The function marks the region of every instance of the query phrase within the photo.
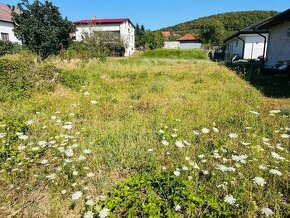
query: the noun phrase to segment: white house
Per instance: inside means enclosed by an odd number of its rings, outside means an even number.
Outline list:
[[[272,68],[276,66],[278,64],[285,64],[290,65],[290,9],[287,10],[261,23],[257,25],[257,30],[265,29],[269,32],[269,36],[267,52],[267,57],[265,61],[265,67],[268,68]]]
[[[225,61],[227,62],[231,62],[233,57],[233,56],[237,55],[241,59],[247,60],[261,58],[265,59],[267,54],[266,54],[268,38],[268,34],[267,30],[262,30],[264,29],[257,30],[256,28],[256,24],[241,30],[224,41],[226,46],[225,55]]]
[[[15,25],[12,21],[12,15],[11,17],[12,12],[11,8],[4,4],[0,4],[0,40],[4,41],[8,41],[20,43],[20,42],[16,37],[13,31]]]
[[[74,22],[77,28],[77,30],[75,34],[75,37],[76,41],[81,41],[86,37],[84,36],[89,35],[95,32],[101,31],[104,32],[108,32],[113,34],[120,38],[124,43],[126,48],[125,49],[125,56],[131,56],[135,51],[135,27],[132,22],[128,18],[112,19],[98,19],[94,18],[90,20],[82,20]]]
[[[179,38],[177,40],[180,44],[180,49],[188,49],[201,48],[202,44],[201,43],[201,39],[199,37],[191,35],[192,34],[186,34],[186,35]]]
[[[186,34],[186,35],[179,38],[175,41],[166,41],[164,44],[164,48],[171,49],[191,49],[200,48],[202,47],[202,43],[200,38],[196,36],[194,36],[190,34]],[[166,38],[165,36],[164,38]],[[164,34],[163,35],[164,37]]]

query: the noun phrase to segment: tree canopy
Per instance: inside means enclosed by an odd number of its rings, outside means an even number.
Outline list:
[[[70,33],[75,32],[75,25],[66,18],[62,18],[58,8],[51,3],[52,2],[46,1],[43,3],[37,0],[30,4],[28,0],[23,0],[17,5],[21,13],[13,13],[13,21],[17,24],[14,30],[16,36],[27,48],[36,53],[43,59],[47,58],[50,55],[59,53],[60,50],[68,47],[71,42]]]

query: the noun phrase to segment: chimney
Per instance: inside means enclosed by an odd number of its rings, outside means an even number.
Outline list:
[[[94,16],[93,15],[92,20],[97,20],[96,16]]]

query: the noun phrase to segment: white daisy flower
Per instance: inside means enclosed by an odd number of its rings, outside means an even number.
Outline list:
[[[169,144],[169,142],[168,141],[164,139],[163,141],[162,139],[162,144],[166,146],[170,145]]]
[[[21,140],[27,140],[29,137],[28,136],[23,134],[24,135],[20,135],[17,137]]]
[[[52,174],[45,177],[49,180],[54,180],[56,178],[56,174]]]
[[[85,161],[86,159],[86,157],[81,155],[80,157],[79,155],[78,161]]]
[[[236,202],[236,199],[232,196],[234,195],[227,195],[226,197],[225,195],[224,201],[229,204],[232,205]]]
[[[289,139],[290,137],[290,135],[288,134],[283,134],[282,133],[281,138],[285,139]]]
[[[83,194],[81,191],[77,191],[72,194],[72,199],[73,201],[77,200],[81,198]]]
[[[182,141],[176,141],[175,144],[178,148],[184,148],[185,147]]]
[[[43,165],[44,165],[48,164],[48,160],[44,159],[46,160],[42,160],[40,163]]]
[[[93,100],[91,100],[90,103],[94,105],[98,104],[97,103],[97,101]]]
[[[201,132],[202,130],[202,133],[206,134],[210,133],[210,130],[207,128],[202,128]]]
[[[83,217],[86,218],[94,218],[94,213],[91,211],[87,211],[84,215]]]
[[[269,172],[274,175],[282,176],[282,175],[281,171],[275,169],[271,169]]]
[[[180,171],[176,171],[178,170],[174,171],[174,175],[176,176],[180,176]]]
[[[199,135],[199,132],[194,130],[193,129],[193,133],[196,135]]]
[[[236,169],[232,167],[228,167],[223,165],[219,165],[215,168],[223,172],[235,172],[236,170]]]
[[[178,136],[176,133],[171,134],[172,137],[175,138]]]
[[[73,128],[72,123],[68,122],[64,124],[63,127],[65,130],[71,130]]]
[[[86,154],[91,154],[92,151],[90,149],[86,149],[82,152]]]
[[[231,139],[235,139],[238,138],[238,135],[235,133],[231,133],[228,135]]]
[[[0,133],[0,139],[4,138],[6,135],[6,133],[2,133],[4,132]]]
[[[219,129],[215,127],[212,128],[215,133],[218,133],[219,131]]]
[[[263,165],[260,165],[258,168],[261,170],[267,170],[267,167]]]
[[[248,146],[252,143],[245,142],[241,142],[241,144],[245,146]]]
[[[159,130],[160,135],[161,134],[164,134],[164,130]]]
[[[265,179],[261,177],[255,177],[253,180],[254,184],[256,184],[263,187],[266,183]]]
[[[277,153],[275,152],[271,152],[272,157],[278,160],[283,160],[281,161],[285,160],[285,158],[281,156]]]
[[[183,166],[182,169],[184,171],[188,171],[190,169],[186,166]]]
[[[275,213],[269,208],[262,208],[261,211],[261,213],[267,217],[271,216]]]
[[[89,178],[94,176],[94,173],[91,172],[86,175],[88,178]]]
[[[74,154],[74,152],[72,148],[70,148],[65,151],[65,155],[68,157],[72,157]]]
[[[191,162],[188,163],[195,169],[199,170],[200,168],[197,164],[197,163],[191,161]]]
[[[67,191],[66,190],[62,190],[61,192],[63,195],[67,193]]]
[[[248,157],[247,155],[239,155],[241,156],[232,155],[232,160],[239,162],[241,162],[245,161]]]
[[[99,210],[99,214],[98,214],[100,218],[106,218],[107,217],[110,210],[107,208],[103,208],[100,212]]]
[[[276,114],[281,113],[281,110],[272,110],[268,112],[271,114]]]
[[[88,199],[85,203],[85,205],[89,206],[93,206],[94,204],[94,202],[93,201],[89,199],[89,201]]]
[[[180,211],[181,210],[181,206],[180,205],[176,205],[175,207],[175,211]]]

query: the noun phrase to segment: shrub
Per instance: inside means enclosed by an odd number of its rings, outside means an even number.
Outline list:
[[[187,50],[175,49],[155,49],[157,50],[152,50],[144,52],[142,56],[144,57],[151,58],[159,58],[178,59],[208,59],[208,55],[207,54],[204,50],[200,49],[191,49]]]
[[[21,49],[21,45],[20,45],[17,43],[13,43],[9,41],[1,41],[0,39],[0,56],[6,55],[7,54],[11,54],[18,53]]]
[[[62,84],[72,89],[79,90],[81,87],[82,86],[86,84],[87,79],[85,75],[76,70],[71,70],[73,71],[63,71],[60,73],[60,77],[59,80],[61,83]]]
[[[171,172],[170,174],[166,173],[157,176],[153,176],[148,174],[138,175],[131,179],[129,179],[117,187],[106,199],[106,200],[96,207],[97,213],[103,208],[109,209],[111,214],[117,217],[180,217],[177,215],[184,215],[181,217],[193,217],[206,214],[210,217],[223,217],[232,215],[229,209],[223,202],[219,203],[213,196],[203,199],[196,194],[197,190],[193,190],[191,181],[186,178],[176,176]]]
[[[30,97],[33,91],[41,91],[39,92],[52,91],[56,84],[59,71],[57,68],[49,64],[37,65],[31,60],[30,61],[26,60],[14,60],[6,58],[2,58],[0,61],[0,101],[6,101],[25,98]]]
[[[0,150],[0,164],[4,163],[7,159],[8,158],[14,157],[16,158],[18,150],[18,146],[22,143],[19,140],[17,133],[21,133],[26,134],[28,131],[28,127],[26,124],[26,122],[23,117],[15,115],[16,114],[12,114],[4,118],[0,118],[0,140],[1,142],[5,141],[5,143],[1,143]],[[13,160],[17,162],[17,159]]]

